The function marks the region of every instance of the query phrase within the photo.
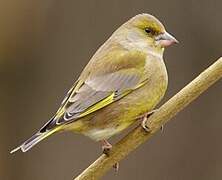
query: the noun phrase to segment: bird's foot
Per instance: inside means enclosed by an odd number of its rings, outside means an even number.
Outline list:
[[[112,145],[106,140],[102,140],[101,142],[102,144],[102,150],[105,155],[109,156],[110,150],[112,149]]]
[[[106,140],[103,140],[101,141],[102,145],[102,150],[105,155],[109,156],[110,150],[112,149],[112,145]],[[117,172],[119,169],[119,164],[117,161],[113,166],[114,170]]]
[[[151,130],[147,125],[147,121],[148,119],[146,115],[143,117],[143,119],[141,125],[143,129],[147,132],[150,132]]]
[[[155,112],[158,110],[156,109],[157,110],[153,110],[149,112],[144,114],[144,115],[138,117],[143,119],[141,125],[146,132],[150,132],[151,131],[149,127],[147,125],[147,121],[150,116]],[[164,125],[162,125],[160,129],[161,131],[162,133],[164,129]]]
[[[150,132],[151,131],[147,124],[147,121],[150,116],[155,112],[158,110],[153,110],[149,112],[144,114],[145,115],[143,115],[138,118],[142,118],[143,119],[141,125],[143,129],[147,132]]]

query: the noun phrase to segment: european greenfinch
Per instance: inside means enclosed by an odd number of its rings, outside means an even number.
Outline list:
[[[139,14],[129,20],[118,28],[111,36],[96,52],[92,57],[80,75],[78,79],[71,88],[62,102],[60,107],[54,116],[35,134],[18,147],[11,151],[12,153],[20,149],[24,152],[30,149],[39,142],[49,136],[57,132],[64,131],[71,131],[85,135],[96,141],[101,141],[105,149],[111,147],[107,139],[123,130],[136,121],[139,117],[147,112],[151,112],[164,95],[167,88],[168,78],[166,69],[163,58],[164,49],[177,41],[174,37],[167,32],[161,22],[153,16],[148,14]]]

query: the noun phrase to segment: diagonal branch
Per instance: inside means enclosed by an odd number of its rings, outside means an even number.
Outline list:
[[[137,127],[130,132],[122,139],[115,145],[113,147],[109,157],[102,155],[93,163],[78,176],[73,180],[95,180],[99,179],[117,162],[125,158],[128,154],[150,138],[156,132],[160,129],[160,127],[166,123],[174,116],[183,109],[191,102],[195,99],[203,92],[218,80],[222,77],[222,57],[204,71],[180,91],[164,104],[151,116],[149,118],[149,123],[146,125],[150,128],[150,132],[148,133],[143,130],[141,126]]]

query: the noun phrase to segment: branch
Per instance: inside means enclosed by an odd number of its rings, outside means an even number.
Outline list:
[[[149,118],[149,122],[147,125],[150,129],[149,133],[144,131],[144,129],[140,126],[136,127],[117,143],[113,147],[110,153],[110,156],[102,155],[92,164],[86,169],[77,177],[73,180],[95,180],[99,179],[117,162],[125,158],[128,154],[150,138],[155,133],[160,129],[160,127],[166,123],[180,111],[183,109],[191,102],[195,99],[203,92],[218,80],[222,77],[222,56],[212,65],[204,71],[197,77],[180,91],[163,105],[152,115]]]

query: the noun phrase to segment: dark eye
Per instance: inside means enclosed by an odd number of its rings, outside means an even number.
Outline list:
[[[150,28],[145,28],[145,32],[149,34],[153,32]]]

